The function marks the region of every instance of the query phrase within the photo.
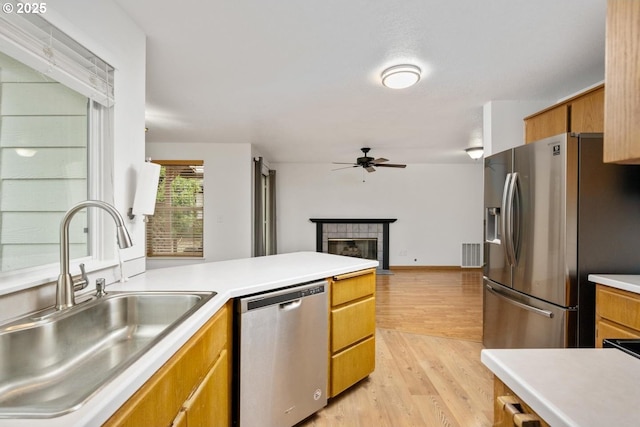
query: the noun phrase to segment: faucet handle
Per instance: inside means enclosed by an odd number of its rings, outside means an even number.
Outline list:
[[[80,263],[79,267],[81,271],[81,275],[79,279],[73,281],[73,287],[74,291],[78,291],[83,289],[86,288],[89,282],[88,276],[86,274],[85,267],[84,263]]]

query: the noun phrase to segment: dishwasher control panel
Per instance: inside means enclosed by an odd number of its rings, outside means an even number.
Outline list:
[[[320,285],[312,288],[310,288],[300,291],[300,296],[303,297],[309,296],[317,294],[324,293],[325,289],[324,285]]]

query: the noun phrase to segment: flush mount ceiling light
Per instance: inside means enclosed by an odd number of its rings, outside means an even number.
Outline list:
[[[386,69],[381,73],[382,84],[387,87],[394,89],[403,89],[414,85],[420,80],[421,74],[421,69],[414,65],[404,64],[406,65],[397,65]]]
[[[467,153],[471,158],[472,159],[476,160],[483,156],[484,151],[482,146],[477,146],[476,147],[472,147],[465,149]]]

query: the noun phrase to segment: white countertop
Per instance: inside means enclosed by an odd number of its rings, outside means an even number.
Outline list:
[[[640,294],[640,275],[630,275],[608,274],[590,274],[587,279],[592,282],[601,284],[635,293]]]
[[[481,360],[495,375],[521,398],[540,416],[553,427],[601,427],[605,426],[628,427],[640,425],[640,360],[617,349],[508,349],[488,350],[481,351]]]
[[[128,368],[115,380],[106,385],[84,405],[75,411],[63,416],[45,419],[0,419],[0,427],[42,427],[100,426],[214,314],[231,298],[270,290],[379,266],[377,261],[312,252],[298,252],[289,254],[198,264],[179,267],[150,270],[123,283],[119,283],[107,286],[107,291],[173,290],[188,291],[214,291],[218,294]]]

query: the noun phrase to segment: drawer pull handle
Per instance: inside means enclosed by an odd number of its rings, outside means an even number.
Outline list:
[[[521,404],[515,396],[508,395],[496,397],[502,411],[508,413],[510,418],[513,420],[513,425],[517,427],[540,427],[541,425],[539,420],[535,415],[523,413]]]
[[[336,281],[342,280],[365,275],[370,274],[375,270],[371,269],[369,270],[364,270],[333,276],[333,279]]]

